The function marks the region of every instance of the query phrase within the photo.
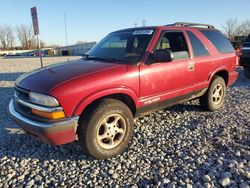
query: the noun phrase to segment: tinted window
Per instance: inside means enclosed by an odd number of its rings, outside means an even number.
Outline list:
[[[87,53],[88,57],[88,59],[92,58],[93,59],[108,59],[117,60],[117,62],[132,64],[137,63],[141,57],[144,53],[153,35],[154,31],[155,30],[130,30],[132,31],[122,32],[117,32],[109,34],[109,35],[102,40],[93,48]]]
[[[244,44],[243,42],[243,47],[250,47],[250,42],[245,42]]]
[[[246,42],[250,42],[250,34],[249,34],[245,41]]]
[[[213,44],[217,49],[219,52],[224,53],[234,52],[234,49],[231,44],[226,38],[225,36],[218,31],[216,30],[200,30]]]
[[[193,52],[194,57],[202,56],[206,56],[209,55],[209,54],[207,50],[200,40],[191,32],[189,31],[187,31],[190,41],[192,46]]]
[[[167,49],[172,51],[173,53],[174,59],[184,59],[189,58],[189,55],[186,41],[184,36],[182,32],[166,32],[163,36],[158,42],[156,46],[156,49]]]

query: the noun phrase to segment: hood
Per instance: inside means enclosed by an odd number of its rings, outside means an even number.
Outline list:
[[[102,62],[90,60],[86,61],[87,60],[76,60],[78,61],[66,62],[57,64],[35,70],[29,73],[24,74],[22,75],[17,79],[15,84],[19,87],[25,89],[41,93],[48,94],[49,91],[54,87],[66,81],[68,81],[72,79],[94,73],[114,67],[120,66],[122,65],[112,63]]]

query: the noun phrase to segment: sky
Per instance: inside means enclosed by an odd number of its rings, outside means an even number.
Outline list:
[[[209,0],[205,1],[197,0],[177,0],[173,1],[167,0],[159,0],[155,1],[151,0],[93,0],[89,1],[81,0],[1,0],[0,7],[0,25],[7,24],[15,27],[21,24],[31,24],[31,19],[30,8],[34,6],[37,7],[41,40],[50,45],[55,44],[62,45],[66,45],[64,23],[64,13],[66,16],[68,39],[68,44],[74,44],[78,41],[98,41],[110,32],[121,29],[133,27],[136,21],[138,26],[142,26],[142,21],[146,20],[146,26],[157,25],[164,25],[180,21],[206,23],[211,24],[220,29],[227,19],[237,17],[239,22],[250,19],[250,0]]]

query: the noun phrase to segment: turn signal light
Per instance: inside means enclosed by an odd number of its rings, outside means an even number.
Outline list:
[[[45,112],[34,109],[32,109],[32,113],[37,115],[43,117],[50,119],[60,119],[65,117],[65,115],[63,111],[49,112]]]

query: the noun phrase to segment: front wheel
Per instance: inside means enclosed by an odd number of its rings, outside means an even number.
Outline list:
[[[133,117],[131,112],[129,108],[125,104],[118,100],[114,99],[104,99],[88,109],[87,113],[84,113],[79,125],[78,131],[78,135],[80,144],[85,151],[89,154],[95,158],[100,159],[104,159],[115,156],[123,152],[127,146],[133,134]]]
[[[250,78],[250,67],[244,67],[244,74],[246,78]]]
[[[219,76],[214,76],[210,85],[208,89],[204,95],[199,98],[200,104],[203,109],[211,111],[215,111],[222,107],[224,103],[225,99],[226,90],[226,86],[225,82],[223,78]]]

